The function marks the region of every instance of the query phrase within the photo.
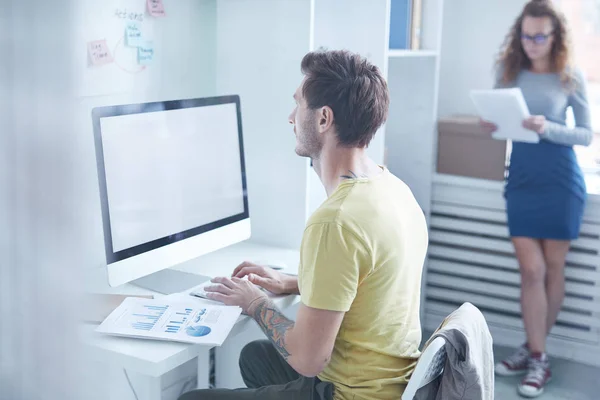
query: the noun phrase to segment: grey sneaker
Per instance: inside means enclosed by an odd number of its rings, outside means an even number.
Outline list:
[[[515,376],[525,374],[528,370],[528,366],[530,355],[530,353],[526,345],[524,344],[513,354],[506,359],[500,362],[495,365],[495,371],[497,375],[502,376]]]

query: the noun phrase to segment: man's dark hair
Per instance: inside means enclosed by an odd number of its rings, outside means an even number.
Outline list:
[[[337,132],[340,145],[348,147],[366,147],[371,141],[379,127],[386,121],[389,107],[389,94],[386,82],[378,68],[357,54],[346,51],[331,51],[319,50],[305,55],[301,64],[302,73],[306,76],[302,90],[303,96],[306,100],[309,108],[313,110],[327,105],[333,110],[334,122]]]

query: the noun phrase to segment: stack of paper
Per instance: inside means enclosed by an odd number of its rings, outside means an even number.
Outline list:
[[[538,143],[540,139],[538,133],[523,127],[523,121],[530,116],[529,110],[525,101],[524,97],[520,88],[509,88],[505,89],[481,90],[472,90],[470,95],[480,117],[485,120],[493,123],[497,125],[498,130],[492,134],[492,138],[500,140],[510,140],[519,142]]]
[[[96,330],[101,333],[113,335],[211,345],[220,346],[227,337],[241,313],[241,308],[236,307],[213,305],[205,305],[179,299],[172,300],[163,298],[154,300],[135,298],[127,298],[110,314]]]

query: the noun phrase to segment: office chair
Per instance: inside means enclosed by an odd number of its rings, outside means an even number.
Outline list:
[[[402,396],[402,400],[413,400],[417,390],[431,382],[441,375],[443,372],[447,356],[445,348],[445,339],[441,337],[436,337],[426,348],[421,355],[419,359],[412,375]]]

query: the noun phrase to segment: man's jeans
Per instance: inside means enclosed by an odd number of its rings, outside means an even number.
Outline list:
[[[179,400],[241,400],[252,399],[275,400],[333,400],[333,385],[328,382],[322,382],[317,377],[309,378],[301,376],[287,363],[274,347],[270,341],[262,340],[250,343],[242,350],[239,363],[242,376],[248,388],[232,390],[224,389],[217,389],[197,390],[189,392],[180,397]]]

